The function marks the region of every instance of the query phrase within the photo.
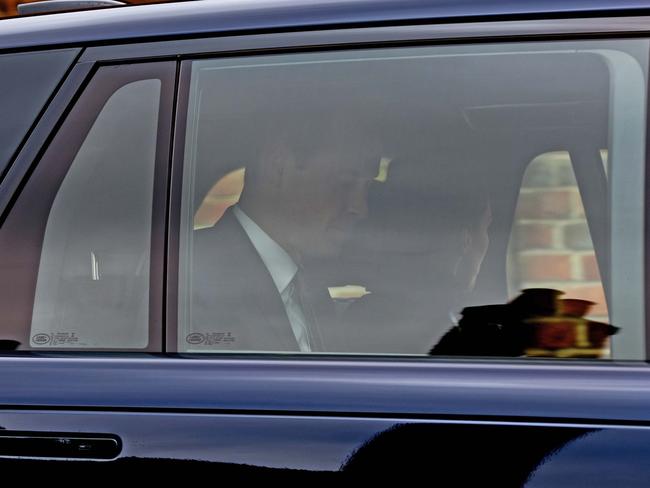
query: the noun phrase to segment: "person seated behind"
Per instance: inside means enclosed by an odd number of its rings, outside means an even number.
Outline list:
[[[490,200],[479,184],[480,178],[469,180],[463,176],[463,161],[457,161],[458,154],[447,154],[444,161],[424,161],[406,154],[392,162],[383,182],[374,182],[370,194],[368,219],[355,229],[354,238],[349,242],[343,255],[348,273],[343,282],[364,285],[368,293],[347,308],[338,344],[341,351],[416,354],[427,354],[433,337],[441,336],[449,325],[454,314],[467,303],[489,244],[488,232],[492,217]]]
[[[297,119],[295,124],[285,124],[282,128],[268,127],[253,162],[246,165],[245,183],[239,203],[227,211],[214,227],[195,231],[193,256],[192,332],[219,338],[206,345],[210,349],[245,351],[319,351],[324,349],[321,321],[323,299],[331,301],[325,288],[315,290],[308,277],[319,273],[309,268],[311,262],[327,262],[331,266],[336,264],[342,245],[350,231],[367,214],[367,189],[380,160],[380,146],[368,128],[347,118],[328,116],[322,120],[305,122]]]

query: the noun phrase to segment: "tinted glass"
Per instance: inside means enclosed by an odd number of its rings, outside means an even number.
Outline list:
[[[190,70],[180,219],[178,345],[180,351],[259,351],[527,357],[643,358],[643,191],[646,40],[487,45],[301,54],[195,61],[184,66]],[[516,220],[515,214],[526,168],[536,155],[566,150],[578,180],[565,203],[559,194],[526,204],[532,207],[582,204],[593,247],[591,252],[599,273],[592,278],[603,291],[599,298],[571,289],[560,280],[507,282],[508,247]],[[559,263],[566,275],[574,271],[574,258]],[[593,309],[608,310],[609,316],[593,316]],[[603,165],[601,151],[610,151],[606,169]]]
[[[569,153],[564,151],[541,154],[529,164],[523,178],[515,215],[509,250],[508,275],[511,296],[521,289],[546,287],[563,289],[566,293],[566,298],[588,299],[594,302],[586,314],[595,320],[609,322],[607,303],[600,273],[598,261],[576,178]]]
[[[168,160],[169,112],[170,88],[173,84],[173,64],[106,67],[99,70],[44,156],[8,217],[0,233],[2,306],[6,311],[2,325],[3,338],[20,342],[20,349],[160,349],[158,332],[160,311],[151,308],[152,292],[161,293],[160,255],[155,262],[151,255],[156,248],[152,235],[164,216],[164,205],[154,205],[154,201],[164,195],[164,187],[156,193],[155,174],[167,174],[164,165]]]
[[[55,199],[48,218],[40,261],[31,330],[31,347],[42,346],[43,337],[52,337],[49,346],[124,347],[147,347],[151,217],[151,209],[160,87],[160,80],[144,80],[131,83],[119,89],[106,103],[72,163]]]
[[[15,54],[7,54],[0,56],[0,111],[3,115],[0,119],[0,172],[3,170],[29,128],[62,78],[78,52],[77,49]]]

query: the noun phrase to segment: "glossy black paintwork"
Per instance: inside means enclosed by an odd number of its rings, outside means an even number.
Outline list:
[[[367,477],[376,474],[422,474],[433,484],[445,469],[457,473],[456,482],[471,479],[498,486],[518,486],[530,475],[526,486],[647,486],[650,481],[647,459],[650,454],[650,371],[645,363],[595,363],[571,361],[509,361],[397,359],[358,357],[171,357],[140,355],[8,354],[0,357],[0,428],[10,432],[45,433],[77,432],[118,437],[124,445],[116,463],[47,463],[49,474],[84,471],[114,473],[137,467],[150,473],[205,474],[305,478],[313,474],[322,479],[341,469]],[[317,6],[307,1],[240,1],[200,2],[121,8],[1,21],[0,50],[66,45],[96,45],[71,73],[18,157],[1,188],[0,204],[6,204],[89,75],[95,61],[174,54],[178,38],[252,32],[256,36],[183,42],[183,54],[264,47],[266,31],[311,30],[311,41],[294,34],[290,46],[317,45],[324,40],[318,26],[392,25],[444,20],[501,20],[523,18],[643,13],[650,1],[560,0],[442,0],[330,1]],[[442,25],[440,38],[461,38],[487,31],[494,38],[502,32],[496,23],[477,24],[470,28]],[[571,26],[547,20],[544,26],[530,24],[519,33],[572,32]],[[43,468],[41,461],[0,459],[1,470]],[[169,39],[164,47],[150,45],[148,54],[138,53],[136,43],[113,47],[110,42]],[[347,43],[369,40],[364,32],[341,29]],[[404,36],[387,26],[375,40],[399,41]],[[410,26],[411,36],[430,40],[432,33]],[[644,18],[636,17],[635,31],[644,31]],[[325,42],[336,43],[336,33]],[[625,33],[623,25],[612,32]]]
[[[180,36],[184,37],[208,34],[278,30],[313,29],[328,26],[348,26],[408,23],[447,19],[454,20],[481,18],[496,20],[511,17],[577,16],[610,12],[628,15],[650,7],[647,0],[541,0],[333,0],[322,2],[312,2],[304,0],[230,0],[226,1],[202,1],[167,4],[108,8],[97,11],[75,12],[3,20],[0,35],[0,50],[60,44],[101,43],[112,41]]]
[[[569,361],[523,361],[519,362],[423,360],[419,361],[363,359],[222,359],[45,357],[2,357],[0,361],[0,370],[12,373],[0,375],[0,405],[6,407],[59,407],[178,410],[299,413],[317,413],[330,415],[363,414],[465,417],[539,419],[604,421],[650,422],[650,369],[644,364],[582,364]]]
[[[426,420],[397,415],[387,418],[340,416],[163,412],[45,410],[37,411],[9,409],[0,411],[0,423],[11,431],[22,430],[21,434],[80,430],[93,433],[92,438],[114,436],[124,444],[120,459],[107,464],[71,459],[65,463],[58,463],[0,458],[0,467],[4,470],[47,467],[48,474],[62,474],[66,472],[97,474],[127,474],[134,468],[164,474],[178,472],[197,474],[228,475],[244,478],[261,476],[288,479],[312,475],[320,480],[348,475],[363,478],[382,476],[420,476],[465,486],[488,483],[503,486],[529,486],[616,486],[621,483],[631,487],[646,486],[650,478],[648,429],[623,426],[528,424],[519,422]]]

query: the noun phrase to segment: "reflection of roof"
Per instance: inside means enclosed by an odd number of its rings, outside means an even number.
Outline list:
[[[633,14],[633,9],[650,8],[650,0],[620,0],[616,2],[609,0],[521,0],[506,2],[502,0],[402,0],[325,0],[318,2],[311,0],[222,0],[172,3],[151,5],[137,5],[88,11],[2,20],[2,31],[0,45],[4,49],[29,46],[100,41],[134,38],[142,39],[160,36],[258,30],[332,25],[341,26],[348,24],[380,24],[390,21],[410,21],[451,18],[468,18],[498,16],[498,20],[507,20],[507,15],[538,14],[564,12],[568,14],[592,11],[628,11]]]

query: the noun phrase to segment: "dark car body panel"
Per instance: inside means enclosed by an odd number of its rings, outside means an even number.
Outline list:
[[[482,1],[471,0],[457,1],[436,0],[330,1],[317,4],[299,1],[268,1],[248,0],[225,2],[198,2],[104,9],[99,12],[86,12],[64,13],[25,19],[11,19],[3,21],[0,42],[2,50],[54,45],[103,43],[131,39],[164,38],[290,30],[307,30],[346,26],[350,27],[405,24],[481,19],[486,20],[505,20],[509,18],[579,17],[590,16],[631,15],[650,7],[646,0],[627,0],[618,2],[589,0],[503,1],[496,0]]]
[[[530,362],[515,365],[506,363],[384,360],[362,358],[306,360],[296,358],[254,359],[71,357],[4,358],[2,368],[13,373],[0,379],[3,407],[0,413],[0,438],[17,432],[40,433],[81,432],[117,436],[124,446],[117,464],[110,469],[144,467],[151,462],[163,473],[177,463],[202,473],[211,470],[245,476],[277,476],[283,478],[331,473],[369,476],[396,473],[398,468],[416,474],[449,477],[453,472],[460,482],[490,481],[518,487],[537,468],[528,486],[573,486],[588,479],[599,479],[597,486],[613,486],[596,475],[605,471],[617,483],[627,479],[631,486],[643,486],[650,477],[644,458],[650,453],[647,370],[644,366],[575,364],[570,367]],[[594,458],[603,460],[603,465],[594,469]],[[187,459],[201,462],[186,466]],[[470,464],[480,471],[465,470]]]
[[[75,60],[81,49],[72,49],[59,51],[48,51],[44,53],[33,53],[29,55],[5,55],[0,58],[0,70],[5,74],[0,87],[0,91],[3,95],[0,103],[3,113],[10,113],[15,114],[13,119],[5,121],[0,142],[0,173],[4,172],[4,167],[22,141],[26,133],[36,119],[44,106]]]
[[[650,370],[644,362],[457,360],[356,356],[303,357],[287,355],[213,356],[101,353],[5,353],[0,359],[0,442],[22,436],[67,438],[89,436],[119,439],[121,449],[117,461],[51,461],[48,456],[0,453],[0,466],[26,468],[45,461],[50,473],[81,467],[115,472],[116,467],[158,470],[158,475],[177,466],[196,472],[282,477],[331,476],[338,470],[363,476],[425,474],[433,480],[455,473],[457,483],[492,482],[510,486],[576,486],[646,486],[650,480]],[[531,1],[390,1],[332,1],[316,5],[295,1],[201,2],[132,7],[4,20],[0,24],[0,52],[67,47],[85,48],[18,152],[0,186],[0,212],[6,216],[22,185],[99,65],[136,61],[176,60],[213,54],[258,53],[312,49],[332,49],[421,43],[516,39],[554,39],[648,35],[650,1],[545,0]],[[177,290],[166,290],[171,302]]]
[[[559,422],[650,425],[650,411],[646,408],[650,397],[649,369],[643,365],[551,364],[544,362],[447,361],[439,360],[420,361],[371,359],[359,357],[322,359],[278,358],[203,358],[33,357],[17,358],[3,357],[3,370],[12,372],[0,378],[1,404],[10,408],[66,408],[134,410],[182,411],[242,413],[251,412],[296,415],[370,415],[383,417],[397,415],[413,418],[443,418],[522,421],[555,418]]]

